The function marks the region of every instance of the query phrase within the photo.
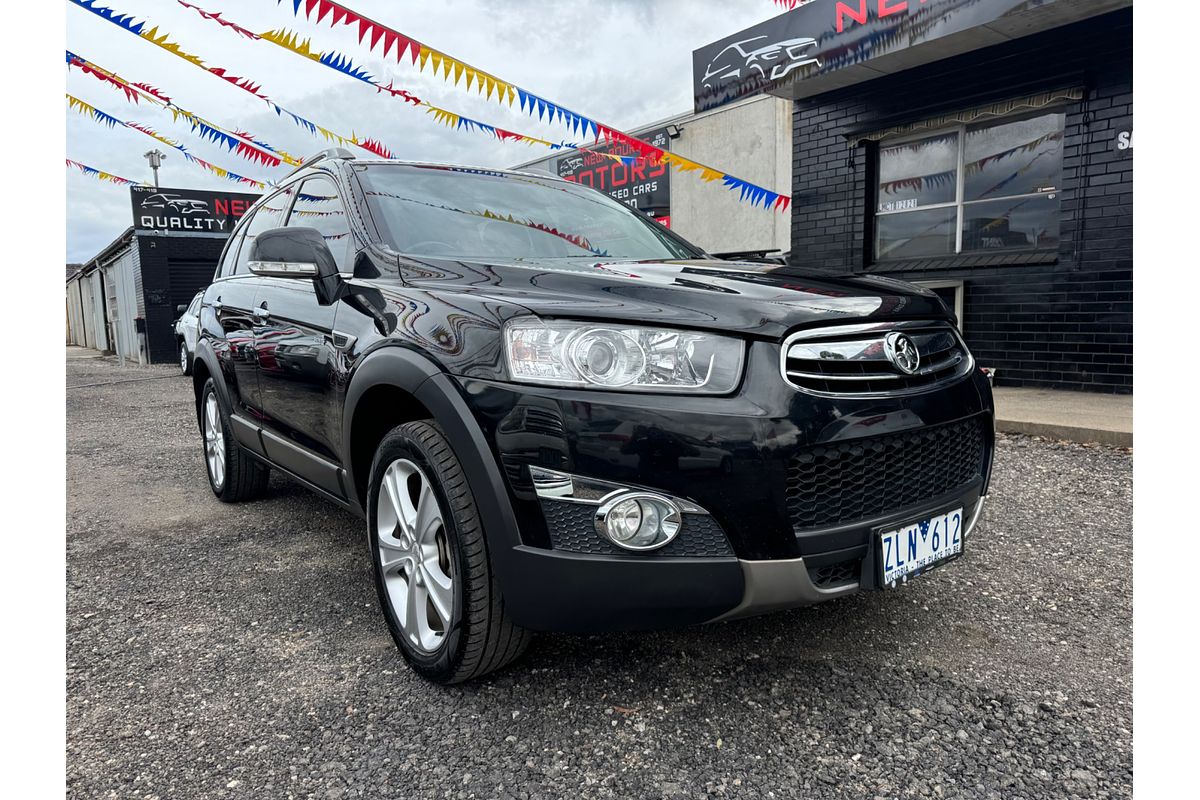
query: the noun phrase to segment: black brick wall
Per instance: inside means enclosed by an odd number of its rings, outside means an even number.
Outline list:
[[[139,235],[134,238],[139,251],[144,296],[147,346],[151,364],[174,362],[178,357],[172,324],[176,318],[176,305],[189,303],[197,290],[211,283],[226,237],[172,236]]]
[[[1132,214],[1133,150],[1117,150],[1117,132],[1132,131],[1132,11],[1125,10],[795,103],[791,262],[841,273],[885,272],[911,280],[964,280],[964,332],[981,365],[998,368],[997,385],[1023,385],[1112,392],[1132,392]],[[871,218],[876,146],[848,146],[860,134],[988,103],[1077,85],[1087,87],[1085,100],[1065,105],[1064,176],[1060,249],[1056,256],[979,256],[906,263],[871,264]]]

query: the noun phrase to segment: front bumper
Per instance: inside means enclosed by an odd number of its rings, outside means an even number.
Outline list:
[[[780,381],[777,346],[759,342],[751,346],[743,387],[731,397],[673,396],[669,398],[524,386],[459,377],[459,388],[500,466],[521,542],[506,551],[502,590],[515,621],[528,628],[577,632],[661,627],[697,623],[819,602],[875,586],[873,533],[961,505],[969,519],[987,490],[992,450],[992,400],[986,377],[976,373],[935,391],[893,398],[852,399],[816,396],[798,391]],[[800,525],[793,483],[797,454],[819,448],[854,452],[860,443],[957,425],[977,419],[985,450],[977,476],[946,494],[867,507],[848,522],[811,516]],[[600,540],[577,509],[536,496],[529,468],[540,467],[691,500],[709,513],[716,530],[684,527],[677,541],[659,551],[641,554],[625,553]]]
[[[747,617],[770,612],[815,604],[878,587],[874,544],[814,557],[771,560],[740,559],[732,556],[706,557],[635,555],[598,555],[522,546],[510,554],[523,579],[505,590],[505,600],[519,625],[537,630],[578,633],[658,629]],[[984,497],[975,493],[919,509],[873,520],[871,530],[885,530],[961,506],[968,520],[963,537],[967,549],[983,509]],[[855,564],[841,579],[822,582],[826,564]]]

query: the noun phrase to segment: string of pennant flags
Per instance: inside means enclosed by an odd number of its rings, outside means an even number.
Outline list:
[[[454,86],[464,85],[465,89],[510,107],[517,102],[522,112],[548,122],[565,124],[574,134],[592,138],[597,142],[622,144],[651,162],[667,164],[682,172],[697,173],[704,182],[720,181],[726,188],[739,193],[740,199],[753,205],[784,211],[790,206],[791,198],[661,148],[546,99],[515,84],[503,80],[365,16],[334,0],[290,0],[295,15],[335,28],[339,26],[356,26],[358,42],[372,52],[381,47],[385,60],[391,53],[398,64],[407,56],[424,72],[427,68]]]
[[[372,52],[381,47],[385,58],[392,54],[399,63],[407,54],[422,72],[429,69],[456,87],[465,82],[466,89],[511,107],[518,104],[522,112],[541,121],[564,124],[576,135],[592,140],[596,145],[623,145],[632,156],[595,150],[596,154],[628,165],[642,161],[670,166],[681,172],[696,173],[705,182],[718,182],[753,206],[787,211],[792,198],[661,148],[557,104],[370,19],[333,0],[292,0],[293,13],[333,25],[357,25],[359,43]],[[438,122],[455,130],[483,134],[502,141],[514,141],[543,146],[553,150],[589,148],[586,144],[555,142],[494,126],[435,105],[388,81],[386,85],[341,53],[313,51],[310,41],[282,28],[259,34],[186,0],[176,2],[246,39],[267,41],[362,82],[413,107],[422,108]],[[155,24],[98,4],[100,0],[67,0],[93,14],[252,95],[318,138],[341,145],[353,145],[386,159],[396,156],[379,138],[347,136],[317,124],[273,101],[260,83],[205,63],[200,57],[188,52]],[[269,165],[277,159],[293,164],[295,158],[235,130],[222,128],[176,106],[168,96],[150,85],[126,81],[81,59],[77,62],[67,62],[121,90],[131,100],[154,98],[179,118],[183,116],[200,136],[225,146],[238,155]],[[106,124],[105,115],[89,106],[93,118]],[[181,149],[194,164],[202,160]],[[169,146],[181,150],[179,143],[163,140]],[[215,170],[241,177],[203,161]]]
[[[173,115],[174,120],[184,119],[198,136],[222,146],[229,151],[254,163],[275,168],[283,162],[297,167],[302,161],[285,151],[276,148],[244,131],[227,129],[177,105],[166,95],[144,84],[131,82],[112,72],[69,51],[65,51],[67,67],[78,69],[123,93],[127,100],[136,104],[143,99]]]
[[[119,185],[146,185],[145,183],[136,181],[111,173],[96,168],[68,158],[65,161],[67,166],[74,167],[80,170],[83,174],[97,178],[97,179]]]
[[[188,162],[195,164],[217,176],[238,183],[250,185],[263,190],[267,189],[268,183],[244,176],[214,164],[193,154],[183,145],[161,134],[144,124],[125,121],[106,113],[70,94],[65,94],[69,107],[79,113],[110,129],[120,126],[137,131],[180,152]]]
[[[283,29],[257,33],[234,22],[220,13],[211,12],[184,0],[176,0],[180,5],[195,12],[205,19],[218,24],[251,41],[264,41],[313,61],[342,74],[371,86],[379,92],[401,100],[415,108],[422,108],[440,123],[456,130],[481,133],[502,141],[509,141],[540,145],[554,150],[575,148],[581,145],[562,142],[554,142],[541,138],[508,130],[464,116],[426,101],[407,90],[398,88],[391,82],[384,84],[344,55],[333,51],[321,52],[313,49],[311,39],[302,39],[299,34]]]
[[[319,125],[271,100],[263,91],[261,85],[233,75],[223,68],[210,66],[197,56],[187,52],[178,44],[170,40],[168,34],[159,32],[158,26],[150,27],[148,22],[139,22],[133,16],[119,13],[111,8],[97,5],[97,0],[67,0],[72,3],[184,60],[201,69],[254,96],[265,103],[280,116],[287,116],[297,125],[316,137],[344,146],[353,145],[384,158],[394,158],[394,153],[377,139],[360,137],[356,134],[344,135]]]

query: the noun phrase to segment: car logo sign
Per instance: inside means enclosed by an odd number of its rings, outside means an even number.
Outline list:
[[[903,373],[911,375],[917,372],[920,364],[920,354],[914,341],[907,335],[897,332],[892,332],[887,335],[884,342],[885,355],[892,364]]]

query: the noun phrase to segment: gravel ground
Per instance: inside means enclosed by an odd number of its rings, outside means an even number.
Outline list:
[[[361,522],[277,477],[267,500],[237,507],[218,503],[206,485],[188,381],[167,367],[121,369],[107,359],[67,359],[67,787],[70,798],[248,798],[871,797],[1102,798],[1131,797],[1131,456],[1125,451],[1005,437],[999,445],[991,502],[963,560],[894,592],[865,594],[811,609],[673,632],[585,637],[541,636],[516,666],[475,684],[441,690],[413,676],[395,651],[375,604]]]

